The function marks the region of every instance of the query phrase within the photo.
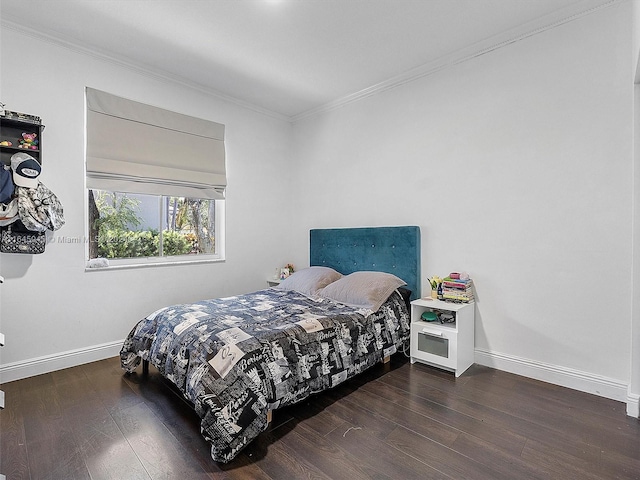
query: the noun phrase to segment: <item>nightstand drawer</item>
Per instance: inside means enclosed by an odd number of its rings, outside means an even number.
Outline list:
[[[425,322],[415,322],[411,324],[411,342],[410,349],[412,357],[418,360],[438,365],[447,368],[455,369],[457,356],[457,333],[455,329],[439,326],[431,325]]]

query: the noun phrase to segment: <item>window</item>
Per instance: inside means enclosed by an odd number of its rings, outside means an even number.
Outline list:
[[[86,158],[88,198],[89,259],[101,257],[109,259],[111,264],[135,264],[186,260],[223,258],[224,201],[226,177],[223,125],[158,108],[87,88]]]
[[[221,230],[221,219],[223,215],[224,201],[220,200],[136,194],[89,189],[89,224],[91,229],[89,247],[89,258],[123,259],[112,263],[129,264],[135,259],[140,263],[161,259],[165,261],[169,260],[191,260],[207,256],[211,258],[222,258],[222,241],[217,239],[216,233]]]

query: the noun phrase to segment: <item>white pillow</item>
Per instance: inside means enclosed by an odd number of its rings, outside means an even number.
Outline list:
[[[327,298],[346,305],[377,311],[380,307],[397,288],[406,285],[406,282],[391,274],[382,272],[368,271],[358,271],[345,276],[330,284],[319,292],[319,296]]]
[[[328,267],[317,266],[313,266],[295,272],[281,282],[273,288],[284,290],[294,290],[307,295],[312,296],[316,295],[318,291],[324,288],[331,283],[341,278],[342,274]]]

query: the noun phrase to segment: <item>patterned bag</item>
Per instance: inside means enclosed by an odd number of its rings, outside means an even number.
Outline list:
[[[3,229],[0,238],[0,252],[7,253],[38,254],[45,252],[46,242],[46,235],[44,232],[22,231],[17,231],[12,224]]]

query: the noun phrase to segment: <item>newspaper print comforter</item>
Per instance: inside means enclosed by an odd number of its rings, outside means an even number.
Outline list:
[[[312,394],[335,386],[394,353],[410,335],[410,320],[406,305],[396,291],[377,312],[360,311],[328,300],[312,299],[296,292],[266,289],[249,294],[168,307],[155,312],[139,322],[125,340],[120,356],[123,369],[131,373],[142,359],[148,360],[192,402],[201,420],[201,431],[205,439],[211,443],[211,457],[218,462],[228,462],[261,432],[267,428],[267,410],[299,402]]]

